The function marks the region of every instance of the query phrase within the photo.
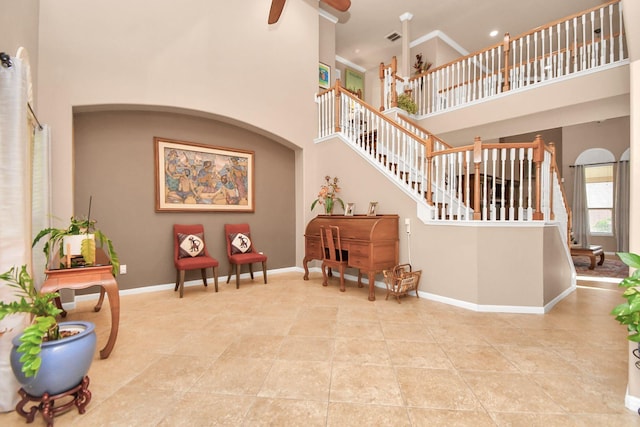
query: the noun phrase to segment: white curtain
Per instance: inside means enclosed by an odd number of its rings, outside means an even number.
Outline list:
[[[51,227],[51,193],[50,148],[50,130],[48,124],[41,127],[35,127],[33,142],[33,158],[32,163],[33,167],[32,198],[32,240],[39,231]],[[45,276],[44,272],[46,268],[46,260],[42,250],[45,242],[41,242],[32,251],[33,278],[38,290],[43,283]]]
[[[12,58],[13,66],[8,68],[0,66],[0,165],[0,221],[0,271],[5,272],[13,266],[31,265],[30,239],[31,235],[31,181],[30,148],[31,129],[29,129],[27,104],[27,89],[28,85],[27,68],[19,58]],[[18,400],[19,385],[16,381],[10,367],[9,356],[12,338],[21,332],[28,319],[25,315],[11,315],[0,322],[0,384],[0,411],[13,410]],[[0,284],[0,299],[7,302],[16,299],[13,289],[4,284]]]
[[[616,184],[614,207],[615,213],[615,218],[614,222],[617,247],[617,251],[625,252],[629,252],[629,223],[630,201],[630,165],[629,161],[621,161],[617,163]]]
[[[584,165],[576,165],[574,171],[575,172],[574,179],[572,213],[572,228],[573,240],[575,240],[580,247],[589,247],[589,224],[585,177]]]

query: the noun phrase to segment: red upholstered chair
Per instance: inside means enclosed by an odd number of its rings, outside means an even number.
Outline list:
[[[187,225],[174,224],[173,228],[174,240],[174,264],[177,270],[176,283],[174,291],[180,290],[180,298],[183,297],[185,270],[191,270],[200,269],[204,286],[207,287],[206,269],[212,268],[215,287],[215,291],[218,292],[218,273],[217,268],[219,264],[218,260],[210,256],[204,240],[204,229],[201,224]]]
[[[250,234],[250,229],[249,224],[244,223],[242,224],[225,224],[224,228],[229,264],[229,272],[227,282],[228,284],[235,265],[236,283],[236,288],[239,288],[239,281],[241,265],[248,264],[252,281],[254,279],[252,263],[261,262],[263,271],[264,283],[267,284],[267,273],[266,266],[267,256],[257,251],[254,246]]]

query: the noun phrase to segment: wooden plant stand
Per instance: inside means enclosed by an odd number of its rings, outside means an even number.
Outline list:
[[[74,404],[77,407],[80,414],[84,414],[91,399],[91,393],[88,389],[90,380],[88,376],[85,376],[81,383],[72,389],[57,395],[51,396],[47,393],[38,397],[32,396],[27,393],[21,388],[18,392],[22,398],[18,403],[16,407],[16,412],[27,419],[27,423],[32,423],[37,412],[40,411],[44,419],[47,423],[47,427],[53,427],[54,423],[54,417],[71,409]],[[55,401],[69,396],[73,396],[73,399],[57,407],[54,405]],[[29,402],[38,402],[40,404],[31,406],[28,412],[23,409]]]

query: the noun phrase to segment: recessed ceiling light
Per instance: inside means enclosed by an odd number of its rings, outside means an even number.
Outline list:
[[[354,53],[359,54],[360,53],[360,49],[358,48],[357,47],[354,51]]]
[[[494,30],[489,33],[490,37],[496,37],[498,34],[498,30]]]

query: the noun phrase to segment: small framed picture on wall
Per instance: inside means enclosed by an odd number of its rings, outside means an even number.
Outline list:
[[[320,62],[319,65],[319,87],[323,89],[327,89],[330,87],[331,73],[331,67],[325,64]]]

